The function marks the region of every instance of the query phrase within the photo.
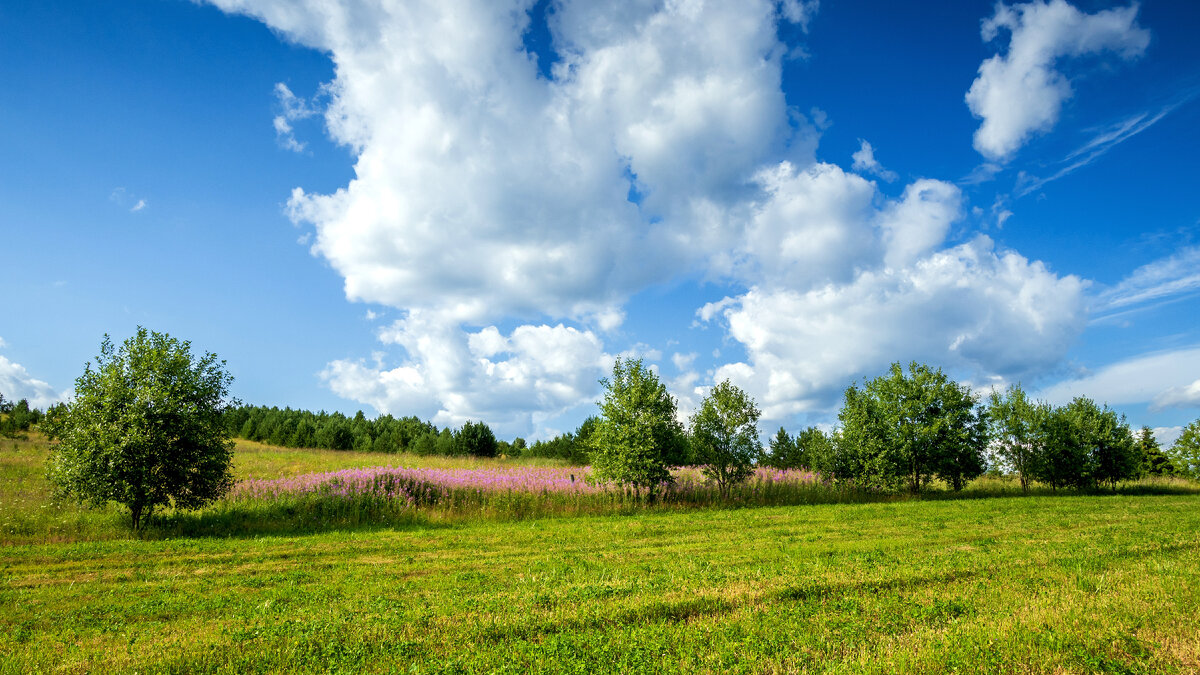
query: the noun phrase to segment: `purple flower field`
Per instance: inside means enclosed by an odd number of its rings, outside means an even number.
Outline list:
[[[591,472],[589,467],[522,467],[478,469],[448,469],[408,468],[385,466],[317,473],[271,480],[251,479],[240,481],[227,498],[232,501],[271,500],[308,496],[392,502],[395,506],[419,507],[440,504],[484,503],[509,497],[542,498],[548,502],[604,501],[604,497],[622,498],[628,494],[618,486],[598,484],[588,480]],[[773,495],[822,486],[822,480],[811,472],[761,467],[736,491],[741,500],[758,501]],[[672,471],[676,483],[662,486],[661,499],[670,502],[710,501],[715,487],[703,475],[700,467],[683,467]]]

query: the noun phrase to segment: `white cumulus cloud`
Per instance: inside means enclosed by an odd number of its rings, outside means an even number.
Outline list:
[[[347,298],[394,308],[404,317],[379,333],[389,351],[369,360],[331,361],[322,376],[336,393],[386,411],[424,415],[450,425],[481,417],[503,429],[523,432],[594,398],[613,352],[663,358],[652,345],[605,348],[625,320],[624,303],[631,295],[656,283],[688,277],[735,284],[740,291],[699,311],[701,319],[719,319],[748,355],[747,361],[722,365],[714,375],[741,383],[764,401],[770,417],[826,405],[845,379],[899,358],[923,358],[991,373],[1027,372],[1056,362],[1082,325],[1082,281],[1061,277],[1013,252],[996,252],[985,238],[953,246],[946,241],[964,206],[960,189],[944,181],[919,178],[890,200],[868,178],[816,160],[816,139],[825,117],[814,110],[811,123],[789,107],[781,87],[782,63],[790,51],[777,37],[780,20],[808,26],[818,6],[815,1],[717,3],[698,0],[556,3],[547,20],[557,58],[547,78],[523,43],[534,0],[415,2],[372,0],[210,0],[224,10],[255,16],[287,38],[330,54],[337,76],[321,88],[326,131],[355,154],[354,180],[330,194],[294,189],[286,210],[295,222],[313,228],[312,250],[343,276]],[[672,359],[682,408],[691,407],[706,385],[687,356]],[[854,170],[891,180],[864,141]],[[277,132],[292,132],[286,111]],[[292,93],[277,89],[285,112]]]
[[[701,318],[721,318],[727,323],[730,336],[744,346],[749,360],[723,365],[714,379],[728,378],[760,397],[766,420],[780,420],[801,412],[826,411],[834,407],[841,389],[853,379],[879,374],[890,362],[916,360],[974,373],[1017,375],[1053,366],[1074,341],[1084,324],[1083,282],[1074,277],[1060,277],[1014,252],[996,252],[985,236],[971,242],[923,256],[904,268],[884,267],[861,272],[848,283],[831,283],[806,290],[756,287],[741,296],[701,309]]]
[[[32,407],[44,409],[59,402],[66,397],[62,394],[56,392],[52,386],[46,382],[35,378],[21,364],[13,362],[4,356],[0,354],[0,394],[3,394],[6,400],[17,401],[21,399],[27,399]],[[6,347],[6,343],[0,338],[0,348]]]
[[[549,18],[559,60],[550,79],[543,77],[522,42],[533,2],[452,2],[422,3],[214,0],[221,9],[253,15],[294,40],[329,53],[337,66],[324,118],[332,138],[356,152],[356,179],[330,195],[296,189],[288,205],[291,218],[316,228],[313,250],[344,276],[347,298],[443,314],[459,321],[481,323],[509,315],[562,317],[587,321],[612,316],[613,309],[646,283],[664,280],[726,247],[733,235],[721,208],[749,191],[745,182],[765,157],[775,157],[793,134],[780,84],[783,49],[775,33],[775,3],[561,3]],[[802,3],[785,12],[803,18],[816,6]]]
[[[1016,5],[997,4],[995,13],[982,23],[982,38],[992,42],[1003,30],[1011,33],[1007,53],[995,55],[981,63],[978,75],[965,97],[972,114],[984,120],[974,136],[974,147],[989,159],[1003,160],[1009,157],[1034,134],[1047,131],[1056,124],[1063,104],[1073,93],[1070,81],[1057,67],[1061,59],[1113,52],[1127,61],[1141,56],[1149,44],[1150,33],[1136,24],[1138,4],[1090,13],[1083,12],[1063,0],[1035,1]]]
[[[505,336],[493,325],[474,332],[460,330],[456,325],[416,312],[381,331],[382,341],[403,346],[410,358],[389,368],[382,353],[372,362],[339,359],[330,363],[321,375],[336,394],[371,405],[381,413],[416,414],[444,425],[459,425],[468,420],[484,420],[502,432],[522,434],[537,430],[544,420],[598,398],[598,381],[612,364],[612,357],[604,352],[602,343],[593,333],[562,325],[521,325]]]

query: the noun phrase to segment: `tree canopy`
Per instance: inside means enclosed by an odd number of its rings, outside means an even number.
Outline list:
[[[1172,446],[1170,454],[1173,464],[1180,474],[1195,479],[1200,479],[1200,418],[1185,426],[1179,437]]]
[[[914,362],[909,365],[907,375],[898,363],[892,365],[888,374],[868,381],[861,390],[852,385],[845,393],[845,403],[839,418],[842,424],[839,447],[835,454],[834,471],[844,473],[860,472],[864,476],[876,476],[879,483],[903,484],[911,493],[917,493],[936,475],[957,491],[983,472],[983,448],[986,443],[986,430],[969,389],[954,382],[942,372]]]
[[[606,390],[600,403],[601,415],[588,440],[594,476],[597,480],[614,482],[632,487],[637,491],[646,490],[652,497],[659,485],[672,480],[668,468],[684,446],[682,427],[676,417],[676,402],[654,372],[647,368],[640,359],[626,359],[616,358],[611,377],[599,380]]]
[[[752,473],[755,462],[763,455],[758,436],[757,423],[761,413],[750,396],[726,380],[711,389],[691,418],[692,447],[696,458],[703,466],[703,473],[717,483],[721,498],[727,496],[730,485],[742,482]]]
[[[193,357],[190,343],[141,328],[117,349],[106,334],[94,366],[89,362],[75,384],[75,398],[47,419],[43,427],[54,440],[49,474],[59,493],[99,506],[115,500],[129,508],[134,529],[142,529],[156,509],[169,505],[182,509],[196,509],[224,494],[234,482],[231,470],[233,444],[222,416],[232,404],[228,390],[233,378],[214,353]]]

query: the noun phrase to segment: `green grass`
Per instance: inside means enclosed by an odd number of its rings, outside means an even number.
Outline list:
[[[1112,496],[852,504],[528,521],[249,539],[134,540],[12,547],[0,550],[0,672],[438,672],[442,671],[713,672],[940,672],[1185,673],[1200,670],[1200,499],[1190,496]]]
[[[327,471],[389,465],[401,467],[451,469],[456,468],[488,468],[498,466],[567,466],[564,461],[542,458],[510,458],[506,459],[466,457],[422,456],[407,454],[283,448],[242,439],[237,439],[234,460],[234,473],[239,478],[275,478]]]
[[[931,499],[763,508],[703,509],[516,521],[414,519],[407,524],[250,536],[131,537],[120,510],[91,511],[49,503],[41,466],[46,446],[36,439],[0,442],[0,527],[26,527],[0,547],[0,673],[63,672],[497,672],[1200,673],[1200,495],[1170,486],[1180,494],[1017,496],[1004,481],[983,482],[968,499]],[[242,444],[238,451],[238,475],[328,470],[379,462],[371,455],[306,453]]]

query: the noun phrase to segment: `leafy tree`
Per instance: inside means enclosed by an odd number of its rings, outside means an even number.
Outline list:
[[[853,385],[846,393],[845,415],[840,415],[843,440],[858,444],[859,462],[865,477],[876,475],[885,483],[904,484],[911,493],[917,493],[935,476],[942,478],[955,490],[961,490],[967,482],[983,472],[983,449],[986,439],[984,424],[976,409],[976,400],[967,388],[952,381],[940,370],[912,362],[906,374],[898,363],[893,364],[888,374],[869,381],[860,392]]]
[[[873,430],[882,425],[873,400],[865,392],[853,385],[844,392],[843,405],[839,412],[839,427],[832,439],[833,452],[815,467],[819,472],[841,484],[870,489],[894,487],[895,480],[882,464],[884,439]]]
[[[1176,471],[1171,459],[1163,452],[1150,426],[1142,426],[1138,436],[1137,443],[1142,465],[1142,474],[1156,476],[1170,476],[1175,475]]]
[[[441,430],[436,439],[435,450],[435,454],[446,456],[450,456],[462,454],[459,446],[455,439],[455,435],[448,427]]]
[[[1077,397],[1065,406],[1054,409],[1047,419],[1047,450],[1037,478],[1055,488],[1069,486],[1081,489],[1094,488],[1101,482],[1114,487],[1117,481],[1137,476],[1139,463],[1131,432],[1121,416],[1106,406],[1102,408],[1086,397]]]
[[[714,386],[702,401],[699,409],[691,416],[691,437],[697,460],[703,464],[703,473],[717,483],[721,498],[727,497],[730,486],[741,482],[751,475],[755,463],[763,453],[758,436],[757,423],[761,413],[750,396],[726,380]]]
[[[676,402],[652,371],[645,367],[640,359],[623,360],[619,358],[614,363],[612,377],[599,380],[606,390],[600,405],[602,415],[588,441],[594,477],[601,481],[611,481],[630,486],[639,494],[644,488],[652,499],[658,486],[671,480],[668,466],[672,456],[681,446],[682,428],[676,417]]]
[[[810,470],[817,471],[819,466],[834,452],[831,437],[815,426],[809,426],[800,432],[794,439],[794,443],[797,449],[798,463],[795,468],[805,468]]]
[[[1185,427],[1180,436],[1171,447],[1171,458],[1175,467],[1181,475],[1194,479],[1200,479],[1200,418]]]
[[[1049,412],[1049,407],[1029,400],[1019,384],[1010,387],[1003,393],[992,391],[985,413],[989,434],[1001,459],[1017,474],[1023,491],[1027,492],[1037,468],[1045,453],[1045,419]]]
[[[57,441],[51,454],[49,475],[59,492],[98,506],[115,500],[129,508],[134,529],[143,529],[156,509],[171,504],[180,509],[196,509],[224,494],[234,482],[231,470],[233,443],[224,424],[223,413],[235,402],[228,396],[232,379],[214,353],[195,358],[190,343],[141,328],[117,350],[106,334],[94,367],[89,362],[75,384],[75,399],[51,419],[47,433]]]
[[[497,453],[497,443],[494,433],[485,422],[468,422],[459,430],[457,440],[461,452],[470,455],[480,457],[494,457]]]

